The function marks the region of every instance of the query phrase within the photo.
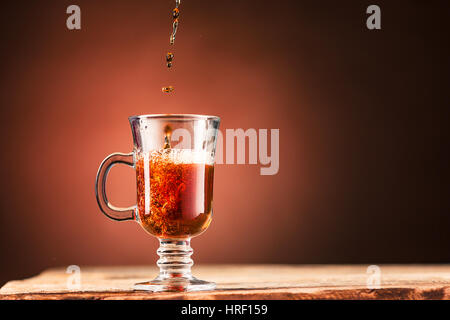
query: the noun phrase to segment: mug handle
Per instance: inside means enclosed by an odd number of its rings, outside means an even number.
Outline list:
[[[113,205],[108,201],[106,193],[106,182],[107,176],[111,168],[116,164],[125,164],[134,168],[134,164],[133,153],[123,154],[125,153],[113,153],[104,159],[99,168],[96,178],[95,191],[98,204],[101,210],[108,218],[119,221],[134,220],[136,215],[136,205],[127,208],[123,208],[117,207]]]

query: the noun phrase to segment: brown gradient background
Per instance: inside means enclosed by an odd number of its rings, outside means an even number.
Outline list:
[[[168,47],[172,1],[103,0],[77,1],[10,1],[2,5],[0,24],[1,187],[0,218],[0,281],[29,276],[51,266],[155,263],[157,242],[134,222],[119,223],[107,219],[98,209],[94,193],[94,180],[100,162],[113,151],[130,152],[133,146],[127,116],[154,113],[192,113],[220,115],[223,128],[280,128],[280,170],[277,176],[259,176],[259,165],[220,165],[216,167],[213,223],[207,232],[193,241],[195,263],[381,263],[450,262],[449,169],[449,34],[445,29],[450,17],[447,1],[376,1],[382,8],[382,31],[369,31],[365,26],[365,10],[373,1],[226,1],[182,0],[180,26],[175,48],[174,69],[166,71],[163,60]],[[129,205],[135,202],[135,179],[132,169],[118,166],[112,169],[108,185],[110,198],[116,205]],[[65,26],[67,5],[77,3],[82,9],[82,31],[68,31]],[[160,87],[172,83],[176,89],[174,95],[162,95]]]

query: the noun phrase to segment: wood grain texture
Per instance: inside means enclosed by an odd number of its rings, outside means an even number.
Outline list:
[[[47,270],[32,278],[9,282],[0,289],[0,299],[10,300],[23,299],[134,299],[138,300],[159,299],[269,299],[450,299],[450,265],[381,265],[381,284],[379,289],[367,289],[367,280],[370,275],[366,272],[368,265],[205,265],[193,267],[193,274],[201,279],[217,282],[217,289],[213,291],[178,293],[151,293],[131,290],[133,283],[150,280],[156,276],[157,270],[154,266],[124,267],[81,267],[81,288],[77,290],[67,290],[67,280],[70,275],[65,272],[65,268]]]

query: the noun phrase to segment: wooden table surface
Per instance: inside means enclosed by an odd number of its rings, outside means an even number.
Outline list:
[[[0,290],[0,300],[33,299],[188,299],[196,300],[201,299],[450,299],[450,265],[380,265],[380,287],[374,289],[367,286],[368,278],[374,274],[367,273],[368,265],[201,265],[193,267],[193,274],[200,279],[217,282],[217,289],[213,291],[178,293],[151,293],[131,290],[133,283],[149,280],[157,275],[157,268],[152,266],[126,267],[81,267],[81,289],[68,289],[67,281],[70,276],[64,268],[46,270],[37,276],[27,279],[7,282]]]

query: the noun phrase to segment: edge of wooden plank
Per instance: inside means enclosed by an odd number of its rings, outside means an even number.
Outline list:
[[[315,299],[324,300],[450,300],[450,286],[444,287],[414,288],[398,288],[398,287],[374,289],[358,288],[344,288],[340,289],[332,288],[279,288],[267,290],[259,289],[226,290],[183,293],[178,293],[174,292],[168,293],[126,292],[82,292],[76,293],[72,292],[62,293],[42,293],[22,294],[0,295],[0,300],[311,300]]]

